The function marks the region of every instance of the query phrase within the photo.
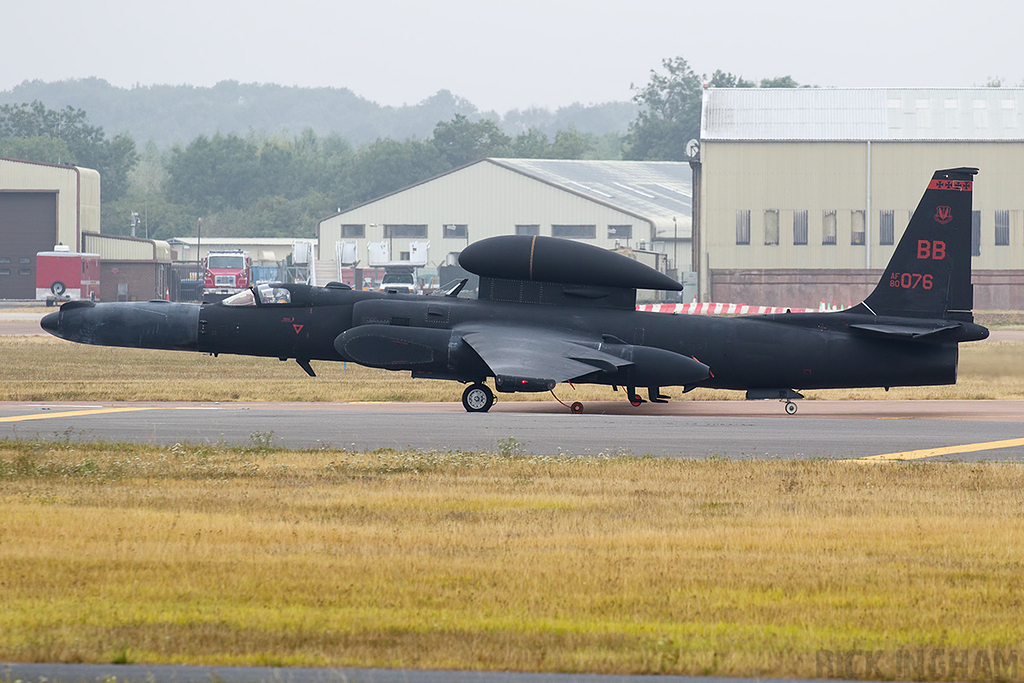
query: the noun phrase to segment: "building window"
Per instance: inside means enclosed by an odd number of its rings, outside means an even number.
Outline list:
[[[825,210],[822,214],[822,245],[837,245],[837,222],[836,217],[837,215],[835,210]]]
[[[365,225],[361,224],[343,224],[341,227],[341,237],[346,238],[365,238]]]
[[[764,211],[764,245],[779,245],[779,211],[775,209],[770,209]]]
[[[443,238],[457,238],[464,239],[468,238],[468,225],[464,224],[444,224],[443,229]]]
[[[894,210],[881,210],[879,213],[879,244],[885,246],[894,244]]]
[[[383,238],[427,238],[427,225],[403,224],[387,224],[383,226]]]
[[[977,210],[972,212],[972,226],[971,230],[972,250],[972,256],[980,256],[981,252],[980,246],[981,244],[981,211]]]
[[[632,239],[632,225],[608,225],[608,239]]]
[[[11,258],[9,257],[0,257],[0,264],[10,264],[11,262]]]
[[[583,239],[596,239],[596,225],[552,225],[552,234],[554,237]]]
[[[1010,244],[1009,229],[1009,210],[995,210],[995,246],[1007,246]]]
[[[536,236],[540,234],[540,225],[515,225],[515,234],[519,235]]]
[[[19,257],[18,261],[20,265],[29,265],[33,262],[32,261],[31,257]]]
[[[750,210],[736,210],[736,245],[749,245],[750,241]]]
[[[865,245],[865,212],[862,210],[853,210],[851,213],[851,245]]]
[[[19,277],[20,276],[31,276],[32,274],[32,270],[27,268],[20,268],[18,272]]]
[[[973,120],[975,128],[989,128],[989,121],[987,104],[987,100],[973,100]]]
[[[808,242],[808,210],[795,210],[793,216],[793,245],[806,245]]]
[[[916,99],[916,122],[918,127],[923,128],[930,128],[932,124],[931,119],[931,102],[927,99]]]
[[[0,276],[7,276],[11,275],[11,270],[8,268],[0,268]]]
[[[1017,128],[1017,119],[1016,102],[1013,100],[1001,100],[1002,118],[1003,127],[1010,128]]]
[[[959,99],[945,99],[945,123],[947,128],[954,129],[959,127]]]

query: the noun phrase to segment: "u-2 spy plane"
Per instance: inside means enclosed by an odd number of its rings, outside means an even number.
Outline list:
[[[777,398],[786,402],[786,412],[793,414],[802,389],[954,384],[957,376],[958,343],[986,339],[989,330],[972,322],[971,231],[973,167],[935,172],[878,285],[863,302],[839,312],[770,314],[728,318],[636,312],[636,289],[679,290],[682,285],[657,271],[616,253],[578,242],[538,236],[498,236],[467,245],[458,259],[463,268],[481,277],[477,299],[459,298],[465,280],[440,297],[356,291],[346,285],[262,284],[217,303],[127,302],[70,302],[43,318],[41,326],[56,337],[87,344],[292,358],[312,377],[311,361],[347,361],[378,368],[411,371],[413,377],[447,379],[469,384],[461,399],[468,412],[487,412],[495,401],[488,377],[499,392],[545,392],[564,382],[601,384],[623,389],[635,407],[645,402],[636,387],[647,388],[649,401],[664,402],[663,387],[682,387],[684,393],[698,386],[746,391],[748,399]],[[573,403],[572,412],[582,412],[583,404]]]

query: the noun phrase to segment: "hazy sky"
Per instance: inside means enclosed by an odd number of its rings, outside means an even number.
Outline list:
[[[304,86],[346,87],[365,98],[386,105],[414,104],[443,88],[471,101],[482,111],[629,100],[631,84],[643,85],[664,58],[683,56],[699,74],[724,69],[753,80],[790,74],[798,83],[828,86],[982,86],[991,76],[1016,87],[1024,82],[1024,3],[870,0],[838,3],[825,0],[762,1],[680,0],[525,0],[497,3],[484,0],[361,1],[290,0],[281,3],[217,0],[52,0],[48,2],[0,0],[5,35],[0,44],[0,90],[7,90],[25,80],[100,77],[115,85],[188,84],[206,87],[222,80]]]

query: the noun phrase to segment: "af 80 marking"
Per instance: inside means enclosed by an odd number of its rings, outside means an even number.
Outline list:
[[[889,287],[894,288],[911,289],[915,289],[919,286],[924,289],[929,290],[934,286],[934,279],[931,274],[911,273],[906,272],[902,273],[893,273],[890,278]]]

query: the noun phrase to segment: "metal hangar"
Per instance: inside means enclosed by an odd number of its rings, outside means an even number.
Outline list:
[[[981,168],[973,191],[973,274],[976,309],[1024,309],[1024,142],[1024,89],[996,88],[943,89],[923,88],[708,89],[703,94],[700,149],[694,179],[698,188],[695,240],[702,300],[800,306],[861,301],[877,281],[919,200],[921,184],[937,169],[970,166]]]
[[[368,262],[368,244],[386,242],[393,258],[407,258],[413,242],[429,241],[429,252],[424,274],[453,261],[465,246],[490,236],[516,234],[555,236],[578,240],[609,249],[619,248],[664,253],[663,263],[669,274],[691,270],[691,169],[687,163],[664,162],[594,161],[487,158],[328,217],[317,225],[321,264],[343,251],[338,245],[349,243],[349,261]]]

